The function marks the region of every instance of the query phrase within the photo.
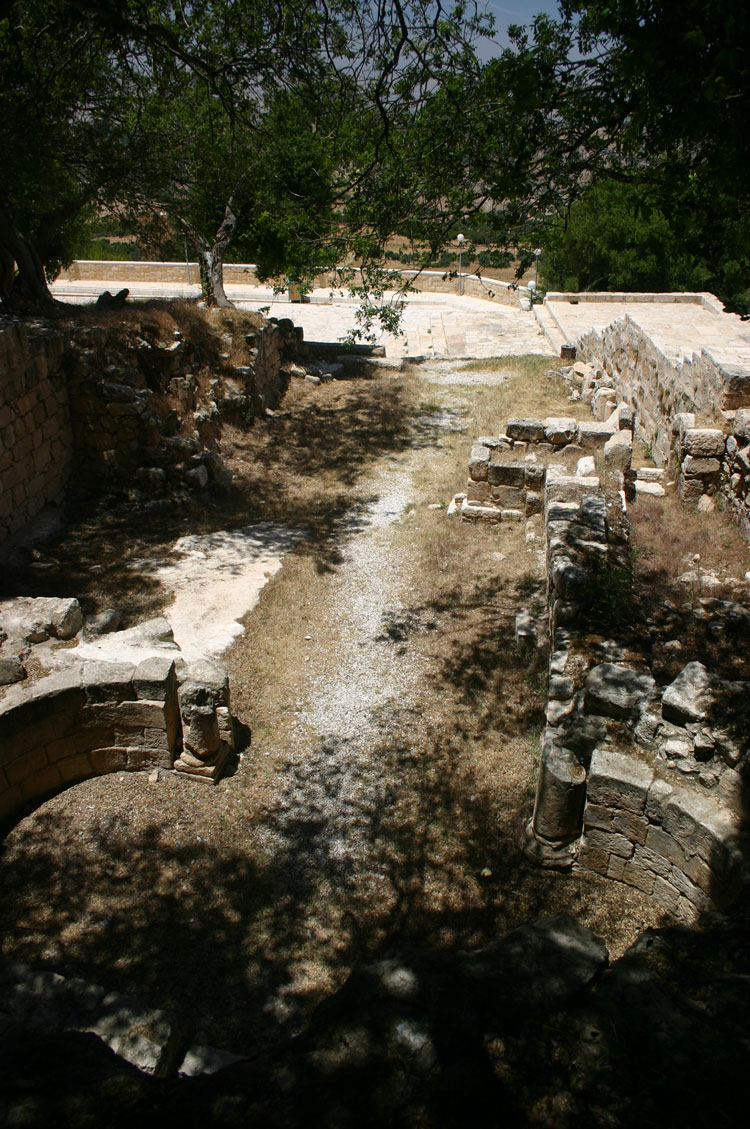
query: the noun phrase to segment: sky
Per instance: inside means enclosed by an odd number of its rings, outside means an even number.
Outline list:
[[[558,12],[558,6],[556,0],[484,0],[484,8],[495,17],[495,40],[501,46],[505,46],[508,42],[506,32],[507,27],[512,24],[522,25],[531,23],[535,15],[542,12],[555,17]],[[487,58],[491,57],[494,53],[492,46],[489,42],[483,47],[479,44],[478,53],[480,57]],[[480,0],[480,9],[483,1]]]

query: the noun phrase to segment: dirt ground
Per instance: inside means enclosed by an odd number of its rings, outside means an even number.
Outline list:
[[[445,381],[445,366],[311,388],[295,382],[281,410],[246,433],[226,430],[223,449],[237,475],[234,496],[201,514],[202,529],[263,520],[307,525],[309,534],[266,587],[240,638],[225,655],[244,748],[233,773],[214,788],[176,777],[115,774],[80,784],[43,805],[12,830],[0,854],[0,915],[4,955],[105,985],[181,1013],[198,1041],[247,1053],[302,1028],[314,1005],[342,983],[355,965],[406,944],[433,950],[481,947],[529,919],[567,909],[601,936],[617,957],[646,926],[664,923],[658,908],[638,891],[585,874],[551,875],[528,866],[519,847],[532,804],[545,698],[544,652],[521,653],[514,645],[514,614],[524,606],[543,618],[544,588],[540,525],[535,542],[527,543],[525,525],[471,526],[444,514],[451,495],[464,487],[471,437],[498,431],[506,415],[573,408],[542,358],[466,367],[467,384]],[[49,554],[38,583],[50,589],[65,577],[92,609],[127,598],[129,618],[153,613],[165,597],[154,589],[132,590],[128,556],[160,552],[196,518],[185,512],[159,528],[145,529],[128,509],[81,520]]]

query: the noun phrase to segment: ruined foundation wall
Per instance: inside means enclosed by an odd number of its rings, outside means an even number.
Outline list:
[[[8,318],[0,318],[0,542],[24,526],[46,505],[60,501],[69,477],[74,454],[67,386],[63,364],[68,342],[66,333],[40,322],[22,322]]]
[[[745,533],[750,536],[750,368],[719,363],[707,349],[679,359],[667,356],[629,315],[612,323],[603,332],[591,331],[580,338],[577,344],[579,355],[597,368],[600,378],[593,381],[594,395],[606,396],[606,385],[611,389],[612,400],[629,404],[634,413],[635,435],[649,447],[657,466],[673,467],[682,499],[696,503],[703,494],[721,494],[729,504]]]

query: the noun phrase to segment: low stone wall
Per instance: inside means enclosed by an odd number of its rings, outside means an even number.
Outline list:
[[[70,282],[87,281],[120,284],[124,287],[134,283],[149,283],[180,286],[200,284],[198,263],[127,261],[87,261],[75,260],[59,277]],[[468,296],[480,298],[490,302],[518,307],[522,299],[530,303],[530,294],[525,286],[500,280],[487,275],[462,274],[461,292]],[[416,290],[434,293],[459,294],[459,283],[455,272],[395,270],[391,273],[400,280],[414,281]],[[270,284],[260,282],[254,264],[224,264],[224,285],[257,286]],[[316,276],[314,285],[321,289],[337,288],[336,276],[329,273]]]
[[[689,924],[704,910],[728,904],[747,880],[744,777],[750,751],[745,720],[750,685],[713,677],[699,662],[689,663],[669,686],[659,687],[634,636],[622,640],[612,633],[618,611],[632,606],[626,524],[616,496],[608,500],[600,491],[577,493],[573,483],[547,484],[545,510],[551,652],[545,728],[534,813],[527,829],[526,855],[541,866],[563,869],[576,866],[625,883],[650,894],[665,911]],[[744,609],[727,610],[736,618]]]
[[[117,771],[173,770],[215,783],[233,746],[227,675],[210,663],[182,669],[178,678],[174,660],[167,655],[153,655],[138,662],[79,662],[26,686],[10,686],[0,701],[0,830],[6,830],[26,812],[57,791],[88,778]]]
[[[73,442],[66,382],[61,362],[69,342],[66,334],[42,322],[24,322],[0,317],[0,542],[24,526],[45,506],[60,500],[69,476],[73,457]]]

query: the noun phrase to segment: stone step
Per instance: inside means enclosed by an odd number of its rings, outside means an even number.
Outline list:
[[[546,306],[537,304],[533,306],[533,311],[535,318],[541,329],[545,337],[558,355],[561,347],[566,343],[566,339],[560,328],[555,321]]]

